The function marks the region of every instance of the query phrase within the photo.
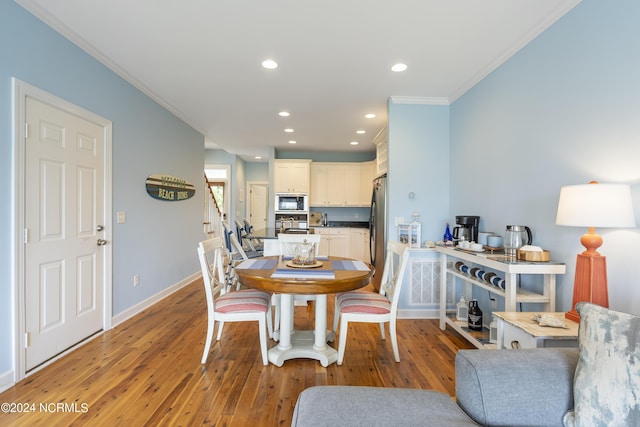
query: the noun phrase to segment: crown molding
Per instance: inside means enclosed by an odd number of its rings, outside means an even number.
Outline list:
[[[449,99],[445,97],[429,97],[407,96],[390,96],[390,102],[394,104],[412,104],[435,105],[449,105],[450,103]]]

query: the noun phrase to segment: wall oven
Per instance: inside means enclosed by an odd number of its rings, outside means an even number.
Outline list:
[[[287,194],[281,193],[275,195],[275,202],[274,209],[276,214],[283,214],[308,213],[309,208],[308,201],[308,194]]]

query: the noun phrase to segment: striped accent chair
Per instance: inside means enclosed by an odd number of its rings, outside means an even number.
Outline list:
[[[400,361],[396,332],[396,322],[398,301],[405,274],[409,256],[409,252],[406,245],[396,241],[389,241],[387,247],[386,260],[380,287],[379,293],[368,291],[354,291],[341,293],[336,296],[333,328],[333,332],[337,330],[339,319],[340,324],[337,365],[342,365],[345,350],[348,327],[349,322],[356,322],[379,323],[381,332],[381,339],[385,339],[384,323],[389,323],[389,333],[396,363]]]
[[[251,289],[232,291],[226,285],[222,258],[225,252],[224,242],[222,238],[216,237],[199,243],[198,254],[203,277],[208,310],[208,324],[206,341],[201,363],[206,364],[211,345],[216,321],[218,325],[217,342],[221,339],[222,332],[225,321],[257,321],[259,328],[260,346],[263,364],[268,365],[267,352],[267,334],[272,337],[271,306],[271,295],[266,292]]]

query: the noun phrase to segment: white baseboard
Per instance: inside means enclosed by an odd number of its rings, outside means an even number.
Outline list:
[[[112,328],[120,324],[146,309],[152,306],[163,299],[187,285],[203,276],[201,272],[197,272],[192,275],[169,287],[143,301],[116,315],[112,319]]]
[[[433,309],[399,309],[397,317],[399,319],[438,319],[440,315],[438,307]]]
[[[1,373],[0,374],[0,392],[2,392],[14,386],[15,384],[14,379],[15,377],[13,369],[12,370]]]

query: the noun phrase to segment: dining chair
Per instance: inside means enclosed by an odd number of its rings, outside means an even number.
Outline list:
[[[321,234],[298,234],[278,233],[278,245],[265,245],[264,256],[280,256],[293,257],[295,253],[295,245],[306,242],[315,244],[315,255],[318,256]],[[280,318],[281,314],[280,305],[280,294],[273,294],[272,301],[275,308],[274,321],[274,339],[278,339],[280,327]],[[315,295],[294,295],[294,305],[308,305],[308,302],[315,300]],[[291,324],[293,326],[293,318]]]
[[[264,249],[263,246],[264,244],[262,240],[251,237],[251,233],[255,230],[253,226],[246,218],[243,218],[244,231],[248,236],[248,242],[252,250],[262,251]]]
[[[235,218],[236,232],[237,240],[238,240],[242,248],[247,251],[256,251],[256,247],[253,244],[252,240],[248,236],[250,229],[246,228],[245,223]]]
[[[272,337],[271,306],[271,295],[264,291],[249,289],[230,292],[227,288],[224,278],[223,261],[224,244],[220,236],[200,242],[198,248],[198,254],[203,277],[207,304],[208,320],[206,341],[201,363],[206,364],[211,345],[216,322],[218,322],[217,342],[221,339],[224,322],[247,321],[257,321],[259,328],[260,346],[263,364],[268,365],[267,352],[267,334]]]
[[[339,317],[340,324],[337,365],[342,365],[346,344],[348,326],[350,322],[380,323],[381,339],[385,340],[384,323],[389,322],[389,334],[391,338],[395,361],[400,361],[396,332],[396,322],[398,302],[404,278],[409,256],[409,252],[406,245],[396,241],[389,241],[387,245],[387,251],[384,269],[379,292],[366,291],[358,290],[336,294],[333,328],[333,332],[337,330]]]
[[[235,286],[238,290],[241,284],[238,281],[235,272],[236,266],[242,262],[242,261],[263,256],[263,252],[259,251],[245,251],[236,236],[234,232],[226,221],[222,222],[225,233],[225,238],[227,250],[228,261],[225,273],[225,277],[228,287],[232,287]]]

